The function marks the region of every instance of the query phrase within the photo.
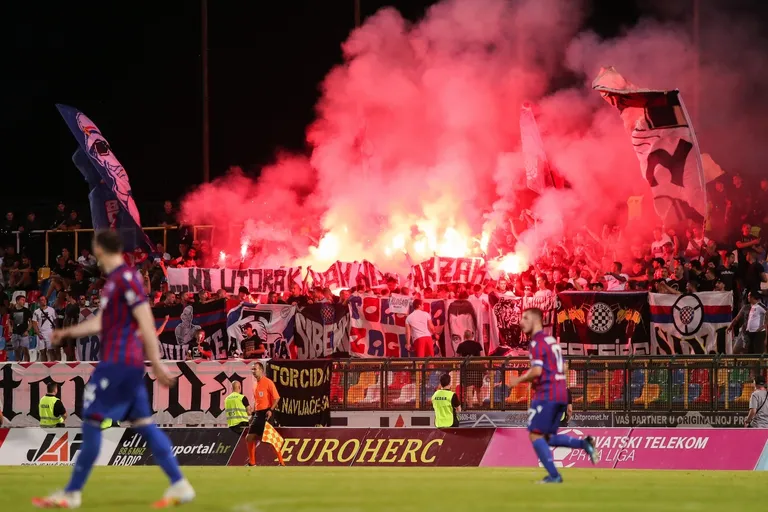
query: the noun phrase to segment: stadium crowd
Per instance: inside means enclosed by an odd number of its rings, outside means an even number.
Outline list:
[[[125,257],[127,262],[140,268],[152,306],[186,304],[222,298],[277,304],[346,303],[353,294],[386,296],[395,293],[421,299],[475,298],[483,301],[494,295],[525,297],[571,290],[617,291],[644,290],[675,294],[702,291],[734,291],[736,320],[746,319],[742,306],[763,308],[761,291],[768,281],[765,242],[762,238],[768,219],[768,179],[761,179],[758,186],[746,185],[740,176],[734,175],[728,181],[722,177],[710,185],[710,217],[704,225],[690,222],[684,230],[656,227],[651,238],[644,239],[632,234],[641,231],[630,222],[623,226],[605,226],[599,234],[586,228],[574,231],[562,240],[545,244],[544,249],[527,270],[516,275],[505,274],[482,285],[447,284],[415,291],[392,275],[383,287],[374,288],[363,282],[354,288],[335,292],[327,288],[294,286],[284,294],[273,292],[261,297],[251,296],[250,290],[241,287],[236,297],[228,297],[224,289],[214,293],[181,294],[167,293],[167,269],[177,267],[217,267],[208,239],[195,239],[193,228],[179,223],[172,202],[167,200],[155,219],[158,226],[169,228],[167,249],[159,242],[151,254],[139,248]],[[80,255],[73,254],[74,238],[66,238],[69,231],[88,227],[87,219],[60,202],[50,219],[41,220],[32,211],[19,223],[14,212],[8,212],[0,228],[0,313],[6,333],[35,332],[78,321],[81,308],[98,306],[100,291],[105,282],[83,236],[80,241]],[[528,210],[524,210],[508,226],[494,235],[495,243],[492,250],[502,254],[513,251],[519,230],[535,227],[535,220]],[[48,318],[17,312],[35,301]],[[49,248],[45,243],[44,228],[58,231]],[[50,268],[44,266],[46,248],[52,256]],[[755,306],[748,299],[748,292],[753,292]]]

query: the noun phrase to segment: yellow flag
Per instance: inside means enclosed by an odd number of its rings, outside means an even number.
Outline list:
[[[283,446],[284,440],[283,438],[270,423],[266,423],[265,426],[262,441],[267,443],[271,445],[279,452],[281,451]]]

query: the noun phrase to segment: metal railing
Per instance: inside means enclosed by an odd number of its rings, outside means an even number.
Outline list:
[[[754,386],[752,381],[757,374],[767,375],[768,359],[758,356],[681,356],[677,357],[620,357],[568,358],[566,373],[575,411],[668,411],[746,411]],[[452,376],[452,387],[460,397],[463,410],[528,410],[531,400],[530,385],[509,386],[513,379],[528,369],[530,360],[524,358],[474,358],[470,359],[427,359],[347,360],[334,361],[331,385],[331,407],[336,410],[431,410],[431,396],[437,388],[441,374],[448,373]]]
[[[88,227],[88,229],[54,230],[39,230],[31,231],[30,234],[44,236],[45,258],[45,266],[51,266],[51,249],[55,244],[58,252],[62,246],[74,250],[72,254],[76,260],[80,252],[80,245],[90,247],[91,238],[95,230]],[[155,243],[159,242],[158,232],[162,232],[162,244],[168,250],[168,232],[178,230],[178,226],[149,226],[142,228]],[[193,238],[197,240],[199,231],[208,231],[206,238],[209,242],[213,243],[214,225],[194,225],[193,230]],[[21,253],[21,239],[24,232],[14,231],[16,238],[16,251]]]

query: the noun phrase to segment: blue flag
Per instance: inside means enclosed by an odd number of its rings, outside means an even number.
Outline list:
[[[142,229],[139,213],[133,197],[127,173],[114,154],[109,144],[94,123],[80,111],[71,107],[57,104],[58,109],[80,146],[73,155],[73,161],[84,177],[90,188],[89,199],[93,226],[95,230],[113,229],[120,233],[126,250],[130,251],[138,247],[153,249],[153,245]]]

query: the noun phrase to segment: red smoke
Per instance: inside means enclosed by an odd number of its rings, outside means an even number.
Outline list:
[[[628,197],[648,192],[618,113],[588,86],[601,66],[614,65],[627,78],[643,87],[688,89],[691,84],[691,43],[680,27],[642,24],[617,40],[601,41],[591,33],[578,33],[585,14],[580,2],[572,0],[447,0],[431,8],[423,21],[410,25],[393,8],[382,9],[351,34],[343,46],[345,63],[331,70],[323,83],[317,119],[307,130],[312,156],[282,155],[254,181],[236,171],[196,190],[183,200],[183,218],[190,223],[216,225],[215,254],[224,251],[234,264],[244,243],[250,248],[243,264],[253,267],[304,264],[323,271],[330,262],[369,259],[385,270],[407,272],[406,250],[415,263],[432,255],[467,255],[516,205],[525,180],[518,121],[521,103],[531,100],[550,162],[574,187],[546,192],[531,208],[541,221],[536,232],[523,233],[518,249],[524,256],[537,251],[546,241],[562,238],[565,230],[616,222],[623,214]],[[725,168],[745,160],[720,161],[718,138],[699,135],[703,147]],[[724,82],[713,79],[723,66],[710,63],[702,71],[702,86],[722,90]],[[550,92],[566,71],[578,74],[580,85]],[[720,105],[736,106],[742,99],[708,103],[715,115]],[[738,85],[729,80],[729,99]]]

